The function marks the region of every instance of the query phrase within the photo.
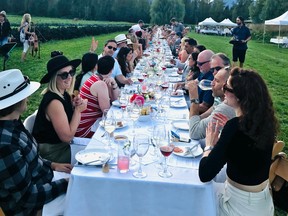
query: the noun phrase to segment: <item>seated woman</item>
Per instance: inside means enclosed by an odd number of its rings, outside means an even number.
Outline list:
[[[35,140],[19,119],[21,114],[27,109],[27,97],[34,93],[40,86],[39,82],[34,82],[23,76],[20,70],[16,69],[12,69],[6,71],[0,72],[0,88],[2,89],[0,95],[0,149],[0,183],[0,206],[6,215],[36,215],[37,211],[41,209],[43,205],[53,200],[60,195],[65,193],[68,185],[68,179],[63,179],[52,181],[53,177],[53,170],[69,173],[73,167],[69,164],[61,164],[52,162],[39,157],[37,150],[37,144]]]
[[[278,130],[278,122],[276,118],[272,100],[270,96],[265,82],[260,75],[252,70],[244,70],[237,67],[232,69],[231,74],[227,82],[223,87],[225,98],[225,103],[235,109],[236,117],[228,121],[224,127],[219,138],[219,123],[209,123],[206,133],[206,146],[199,167],[199,176],[201,181],[206,182],[213,179],[225,164],[227,164],[227,179],[218,197],[219,201],[219,215],[274,215],[274,210],[273,201],[269,189],[269,173],[273,146]]]
[[[89,79],[92,75],[96,73],[97,69],[98,55],[94,53],[89,53],[91,52],[84,54],[82,58],[82,69],[81,73],[76,76],[75,87],[74,85],[74,90],[80,91],[81,88],[87,79]]]
[[[197,79],[200,73],[200,70],[198,66],[197,65],[197,60],[199,53],[195,52],[194,52],[190,54],[188,58],[189,62],[188,64],[189,64],[190,69],[188,74],[186,78],[186,81],[194,80]]]
[[[39,144],[39,153],[44,158],[52,161],[70,163],[71,161],[71,154],[70,143],[75,134],[81,118],[81,112],[87,108],[87,100],[84,100],[77,96],[71,99],[71,95],[73,90],[75,80],[74,76],[77,68],[81,62],[81,60],[77,59],[70,61],[63,55],[59,55],[49,60],[47,66],[48,73],[46,73],[40,82],[41,84],[48,83],[48,87],[42,92],[43,98],[40,104],[36,118],[32,134],[36,139]]]
[[[122,73],[124,77],[130,77],[131,74],[134,69],[133,64],[133,62],[135,58],[135,56],[133,56],[133,50],[127,47],[122,47],[119,51],[119,52],[116,58],[117,59],[121,69]],[[119,87],[124,87],[124,84],[120,83],[116,77],[116,81]]]
[[[98,72],[90,77],[83,85],[80,91],[80,96],[83,98],[87,98],[88,102],[87,109],[81,113],[81,120],[75,136],[80,137],[84,137],[88,138],[92,137],[94,133],[91,129],[93,125],[97,119],[102,117],[103,111],[110,108],[111,101],[117,100],[120,92],[116,82],[111,76],[115,61],[113,57],[109,56],[105,56],[100,58],[98,62]]]

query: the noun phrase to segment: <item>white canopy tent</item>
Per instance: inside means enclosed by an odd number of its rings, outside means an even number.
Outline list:
[[[225,19],[219,23],[219,25],[224,26],[233,27],[237,26],[237,24],[232,22],[228,17],[227,19]]]
[[[219,23],[214,20],[210,17],[208,18],[207,18],[198,24],[198,25],[202,25],[213,26],[219,25]]]
[[[268,25],[278,25],[279,27],[279,36],[280,38],[281,26],[286,25],[288,25],[288,11],[285,12],[285,13],[278,17],[270,20],[266,20],[264,26],[263,43],[264,41],[264,37],[266,30],[265,26]]]

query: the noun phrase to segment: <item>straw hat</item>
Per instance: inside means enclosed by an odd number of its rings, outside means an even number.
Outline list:
[[[11,69],[1,72],[0,73],[0,110],[1,110],[17,103],[26,98],[36,91],[40,86],[40,83],[36,82],[30,81],[28,77],[24,77],[21,71],[17,69]]]
[[[41,84],[48,83],[54,74],[58,73],[56,72],[63,68],[70,65],[74,68],[76,68],[80,65],[81,61],[81,59],[76,59],[69,61],[68,58],[63,55],[58,55],[60,56],[56,56],[50,59],[47,64],[47,72],[43,77],[40,82]]]
[[[126,36],[124,35],[126,34],[120,34],[116,36],[115,39],[116,43],[119,44],[123,42],[126,42],[127,40]]]

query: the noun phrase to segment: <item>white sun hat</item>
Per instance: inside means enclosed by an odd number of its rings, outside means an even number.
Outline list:
[[[23,76],[22,72],[18,69],[12,69],[1,72],[0,73],[0,110],[1,110],[15,104],[31,95],[33,93],[40,87],[40,83],[36,82],[30,82],[29,78],[25,76]]]
[[[116,36],[115,39],[116,43],[119,44],[127,41],[127,39],[125,35],[126,34],[120,34]]]

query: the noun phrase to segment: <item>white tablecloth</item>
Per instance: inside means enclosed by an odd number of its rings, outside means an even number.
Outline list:
[[[163,215],[167,216],[184,215],[211,216],[216,215],[215,190],[212,183],[203,183],[199,180],[198,173],[198,166],[201,156],[194,158],[182,158],[172,154],[169,158],[169,169],[174,175],[170,178],[161,178],[158,174],[159,170],[154,163],[142,166],[143,171],[147,173],[147,177],[143,179],[136,179],[132,174],[139,166],[133,166],[129,172],[125,174],[120,174],[117,170],[116,166],[112,166],[109,173],[103,173],[101,168],[90,166],[75,166],[72,171],[67,193],[66,197],[65,212],[65,216],[88,216],[95,215],[104,216],[139,215],[152,216]],[[168,115],[170,119],[179,119],[188,118],[188,110],[185,106],[184,108],[171,108]],[[93,148],[103,146],[103,139],[101,136],[104,132],[103,128],[99,127],[92,139],[87,148]],[[152,121],[137,123],[136,132],[141,133],[151,134]],[[131,131],[132,123],[127,126],[119,129],[114,132],[115,135],[122,134],[129,135]],[[149,162],[152,156],[149,152],[143,157],[143,162]],[[171,126],[171,122],[169,120],[166,125],[175,131],[176,129]],[[179,133],[184,135],[189,132],[181,130]],[[120,108],[112,106],[112,110],[116,111]],[[151,146],[150,151],[154,151]],[[180,160],[186,160],[184,163]]]

